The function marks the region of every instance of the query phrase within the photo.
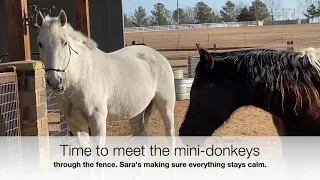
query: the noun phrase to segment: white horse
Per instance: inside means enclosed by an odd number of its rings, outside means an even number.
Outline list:
[[[106,136],[106,126],[107,121],[118,120],[130,120],[135,135],[147,135],[144,125],[143,120],[148,120],[157,106],[164,122],[166,136],[174,136],[174,116],[175,96],[174,79],[172,69],[167,59],[161,54],[152,48],[144,46],[134,46],[126,47],[111,53],[106,53],[100,50],[95,42],[79,32],[74,30],[68,22],[65,12],[62,9],[58,17],[43,16],[41,12],[37,13],[35,25],[39,28],[37,40],[39,48],[41,60],[47,73],[46,79],[48,84],[57,94],[57,98],[58,104],[62,112],[67,118],[68,125],[72,133],[80,138],[89,136],[88,126],[94,136]]]

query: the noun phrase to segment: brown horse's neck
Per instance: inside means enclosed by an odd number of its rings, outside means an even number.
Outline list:
[[[317,103],[313,100],[310,110],[308,104],[304,106],[295,108],[295,100],[291,99],[290,97],[286,97],[283,103],[280,95],[276,96],[276,95],[271,96],[269,100],[265,94],[261,93],[258,93],[254,96],[256,97],[254,102],[252,105],[262,109],[268,112],[273,115],[273,121],[276,128],[279,134],[279,135],[298,136],[303,136],[307,135],[309,136],[320,135],[320,108]]]

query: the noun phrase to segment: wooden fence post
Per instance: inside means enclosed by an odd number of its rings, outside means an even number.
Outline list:
[[[287,50],[294,50],[293,43],[293,41],[287,41]]]
[[[89,0],[75,0],[76,2],[76,29],[81,31],[81,32],[85,34],[89,37],[91,37],[90,24],[90,19],[89,4]]]
[[[14,61],[31,60],[30,45],[29,28],[26,24],[25,17],[26,19],[27,13],[27,0],[5,0],[5,9],[7,18],[8,36],[8,49],[10,61]]]

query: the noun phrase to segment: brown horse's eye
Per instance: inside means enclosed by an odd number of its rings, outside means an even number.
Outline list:
[[[38,46],[42,49],[43,47],[41,42],[38,42]]]

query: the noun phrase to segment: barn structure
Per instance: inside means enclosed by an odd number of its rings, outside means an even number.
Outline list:
[[[0,0],[0,20],[1,24],[0,33],[0,56],[5,55],[10,55],[4,57],[3,62],[34,59],[39,59],[37,52],[39,51],[36,42],[36,29],[32,28],[34,15],[35,15],[37,10],[44,12],[51,11],[50,15],[57,15],[62,8],[67,14],[69,23],[78,30],[80,30],[95,40],[98,44],[101,50],[107,52],[111,52],[124,47],[123,17],[122,6],[122,0],[95,0],[91,1],[87,0]]]
[[[53,16],[57,16],[61,9],[65,11],[68,17],[68,22],[76,29],[95,40],[102,51],[107,52],[112,52],[124,47],[124,40],[122,2],[121,0],[58,0],[0,0],[0,21],[1,25],[0,32],[0,130],[0,136],[67,136],[68,130],[65,117],[61,113],[50,90],[46,85],[45,80],[45,72],[41,63],[36,40],[37,36],[37,30],[34,26],[35,22],[35,17],[38,11]]]

